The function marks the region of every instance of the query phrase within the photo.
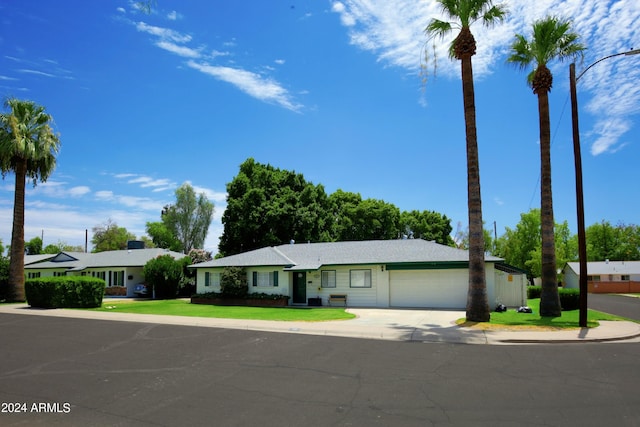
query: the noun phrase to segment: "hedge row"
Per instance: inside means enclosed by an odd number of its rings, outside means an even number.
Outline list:
[[[105,289],[105,281],[101,279],[81,276],[63,276],[61,277],[50,277],[30,279],[25,281],[25,292],[27,301],[30,306],[40,308],[86,308],[101,307]]]
[[[580,293],[579,289],[565,288],[560,288],[558,289],[562,310],[566,311],[579,309],[579,299]],[[540,298],[542,289],[541,286],[527,286],[527,295],[528,299],[533,299]]]

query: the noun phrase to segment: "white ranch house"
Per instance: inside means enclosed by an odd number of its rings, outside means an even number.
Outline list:
[[[640,292],[640,261],[606,261],[587,262],[587,284],[589,293],[636,293]],[[580,268],[578,262],[567,262],[563,269],[565,284],[565,288],[579,288]]]
[[[134,297],[133,291],[136,284],[144,282],[143,269],[148,261],[159,256],[169,254],[175,259],[184,258],[184,254],[157,248],[149,249],[133,249],[101,252],[95,253],[73,252],[62,252],[55,255],[44,256],[40,255],[25,256],[25,277],[29,278],[74,275],[97,277],[105,280],[107,288],[112,287],[126,287],[126,296]]]
[[[291,305],[314,305],[319,300],[326,306],[330,295],[347,295],[347,306],[376,307],[415,307],[449,309],[464,309],[466,305],[468,285],[468,251],[418,239],[394,240],[288,244],[272,247],[267,247],[189,266],[197,270],[197,293],[220,292],[220,275],[226,266],[244,267],[247,273],[249,292],[287,295]],[[501,258],[486,256],[486,283],[490,309],[500,303],[510,306],[526,305],[526,276],[523,272],[506,265]]]

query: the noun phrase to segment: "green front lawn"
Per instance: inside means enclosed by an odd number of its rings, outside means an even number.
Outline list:
[[[490,328],[495,327],[505,327],[523,328],[532,327],[552,329],[571,328],[579,328],[579,310],[563,311],[561,317],[553,318],[544,318],[540,317],[539,310],[540,298],[536,299],[529,299],[527,304],[533,311],[533,313],[518,313],[514,308],[510,308],[505,312],[492,312],[489,324],[483,323],[465,322],[465,319],[461,319],[458,323],[464,326],[474,326]],[[603,320],[611,320],[615,321],[624,320],[631,320],[593,310],[588,310],[587,315],[587,323],[588,327],[595,327],[599,325],[598,321]]]
[[[101,308],[89,309],[93,311],[162,315],[173,315],[197,317],[262,320],[291,321],[303,321],[314,322],[336,320],[346,320],[355,318],[355,315],[346,312],[344,308],[306,308],[280,307],[276,308],[266,307],[244,307],[192,304],[187,300],[182,299],[176,300],[114,300],[104,299]]]

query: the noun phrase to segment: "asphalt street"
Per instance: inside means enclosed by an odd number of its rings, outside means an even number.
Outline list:
[[[593,343],[514,346],[498,346],[375,340],[197,327],[11,314],[0,314],[0,403],[0,425],[42,426],[57,425],[100,426],[343,426],[542,426],[640,426],[639,370],[640,343]]]
[[[624,317],[631,319],[640,321],[640,298],[611,294],[588,294],[587,303],[588,308]]]

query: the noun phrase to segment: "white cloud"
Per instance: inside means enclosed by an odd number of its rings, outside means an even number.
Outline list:
[[[116,10],[121,13],[126,13],[126,10],[125,9],[121,7],[117,7],[117,9]]]
[[[156,43],[156,46],[173,53],[182,57],[189,58],[199,58],[201,53],[197,50],[184,46],[180,46],[168,41],[162,40]]]
[[[170,20],[173,21],[174,21],[181,18],[182,17],[176,10],[169,12],[166,17]]]
[[[141,32],[145,32],[152,35],[160,37],[161,39],[171,41],[177,43],[185,43],[189,42],[193,39],[190,35],[186,35],[171,29],[149,25],[144,22],[137,22],[136,25],[136,29]]]
[[[48,77],[56,77],[55,75],[48,73],[36,70],[28,69],[19,69],[16,71],[23,73],[37,75]]]
[[[490,75],[494,67],[504,62],[514,34],[518,33],[530,36],[532,22],[546,16],[553,15],[572,19],[574,31],[581,35],[583,43],[588,47],[584,64],[578,64],[578,69],[610,54],[640,47],[640,3],[636,0],[600,1],[586,0],[568,0],[560,2],[553,0],[509,0],[506,4],[510,12],[505,22],[488,29],[477,24],[471,27],[477,42],[477,53],[474,57],[474,76],[479,79]],[[332,2],[331,11],[339,14],[341,23],[345,26],[352,45],[373,54],[386,65],[403,68],[413,73],[419,73],[425,51],[430,59],[437,58],[437,73],[452,78],[459,78],[459,64],[448,58],[447,48],[455,33],[446,39],[427,42],[424,29],[432,18],[447,20],[442,14],[436,0],[344,0]],[[622,57],[605,61],[590,69],[581,81],[578,90],[582,96],[588,94],[592,96],[585,104],[585,109],[600,119],[590,133],[597,139],[584,141],[593,144],[591,152],[595,155],[620,149],[619,139],[631,128],[630,116],[640,113],[640,56]],[[568,64],[550,64],[553,73],[567,75]],[[434,67],[429,62],[426,71],[431,73]]]
[[[70,196],[75,197],[77,197],[82,196],[91,192],[90,188],[86,186],[75,186],[77,187],[72,187],[68,192]]]
[[[263,101],[276,104],[293,111],[299,111],[302,107],[302,105],[295,103],[288,91],[273,79],[267,78],[255,73],[241,69],[222,66],[215,66],[204,63],[199,63],[191,60],[186,64],[192,68],[221,80],[232,84],[247,94],[253,97]]]

